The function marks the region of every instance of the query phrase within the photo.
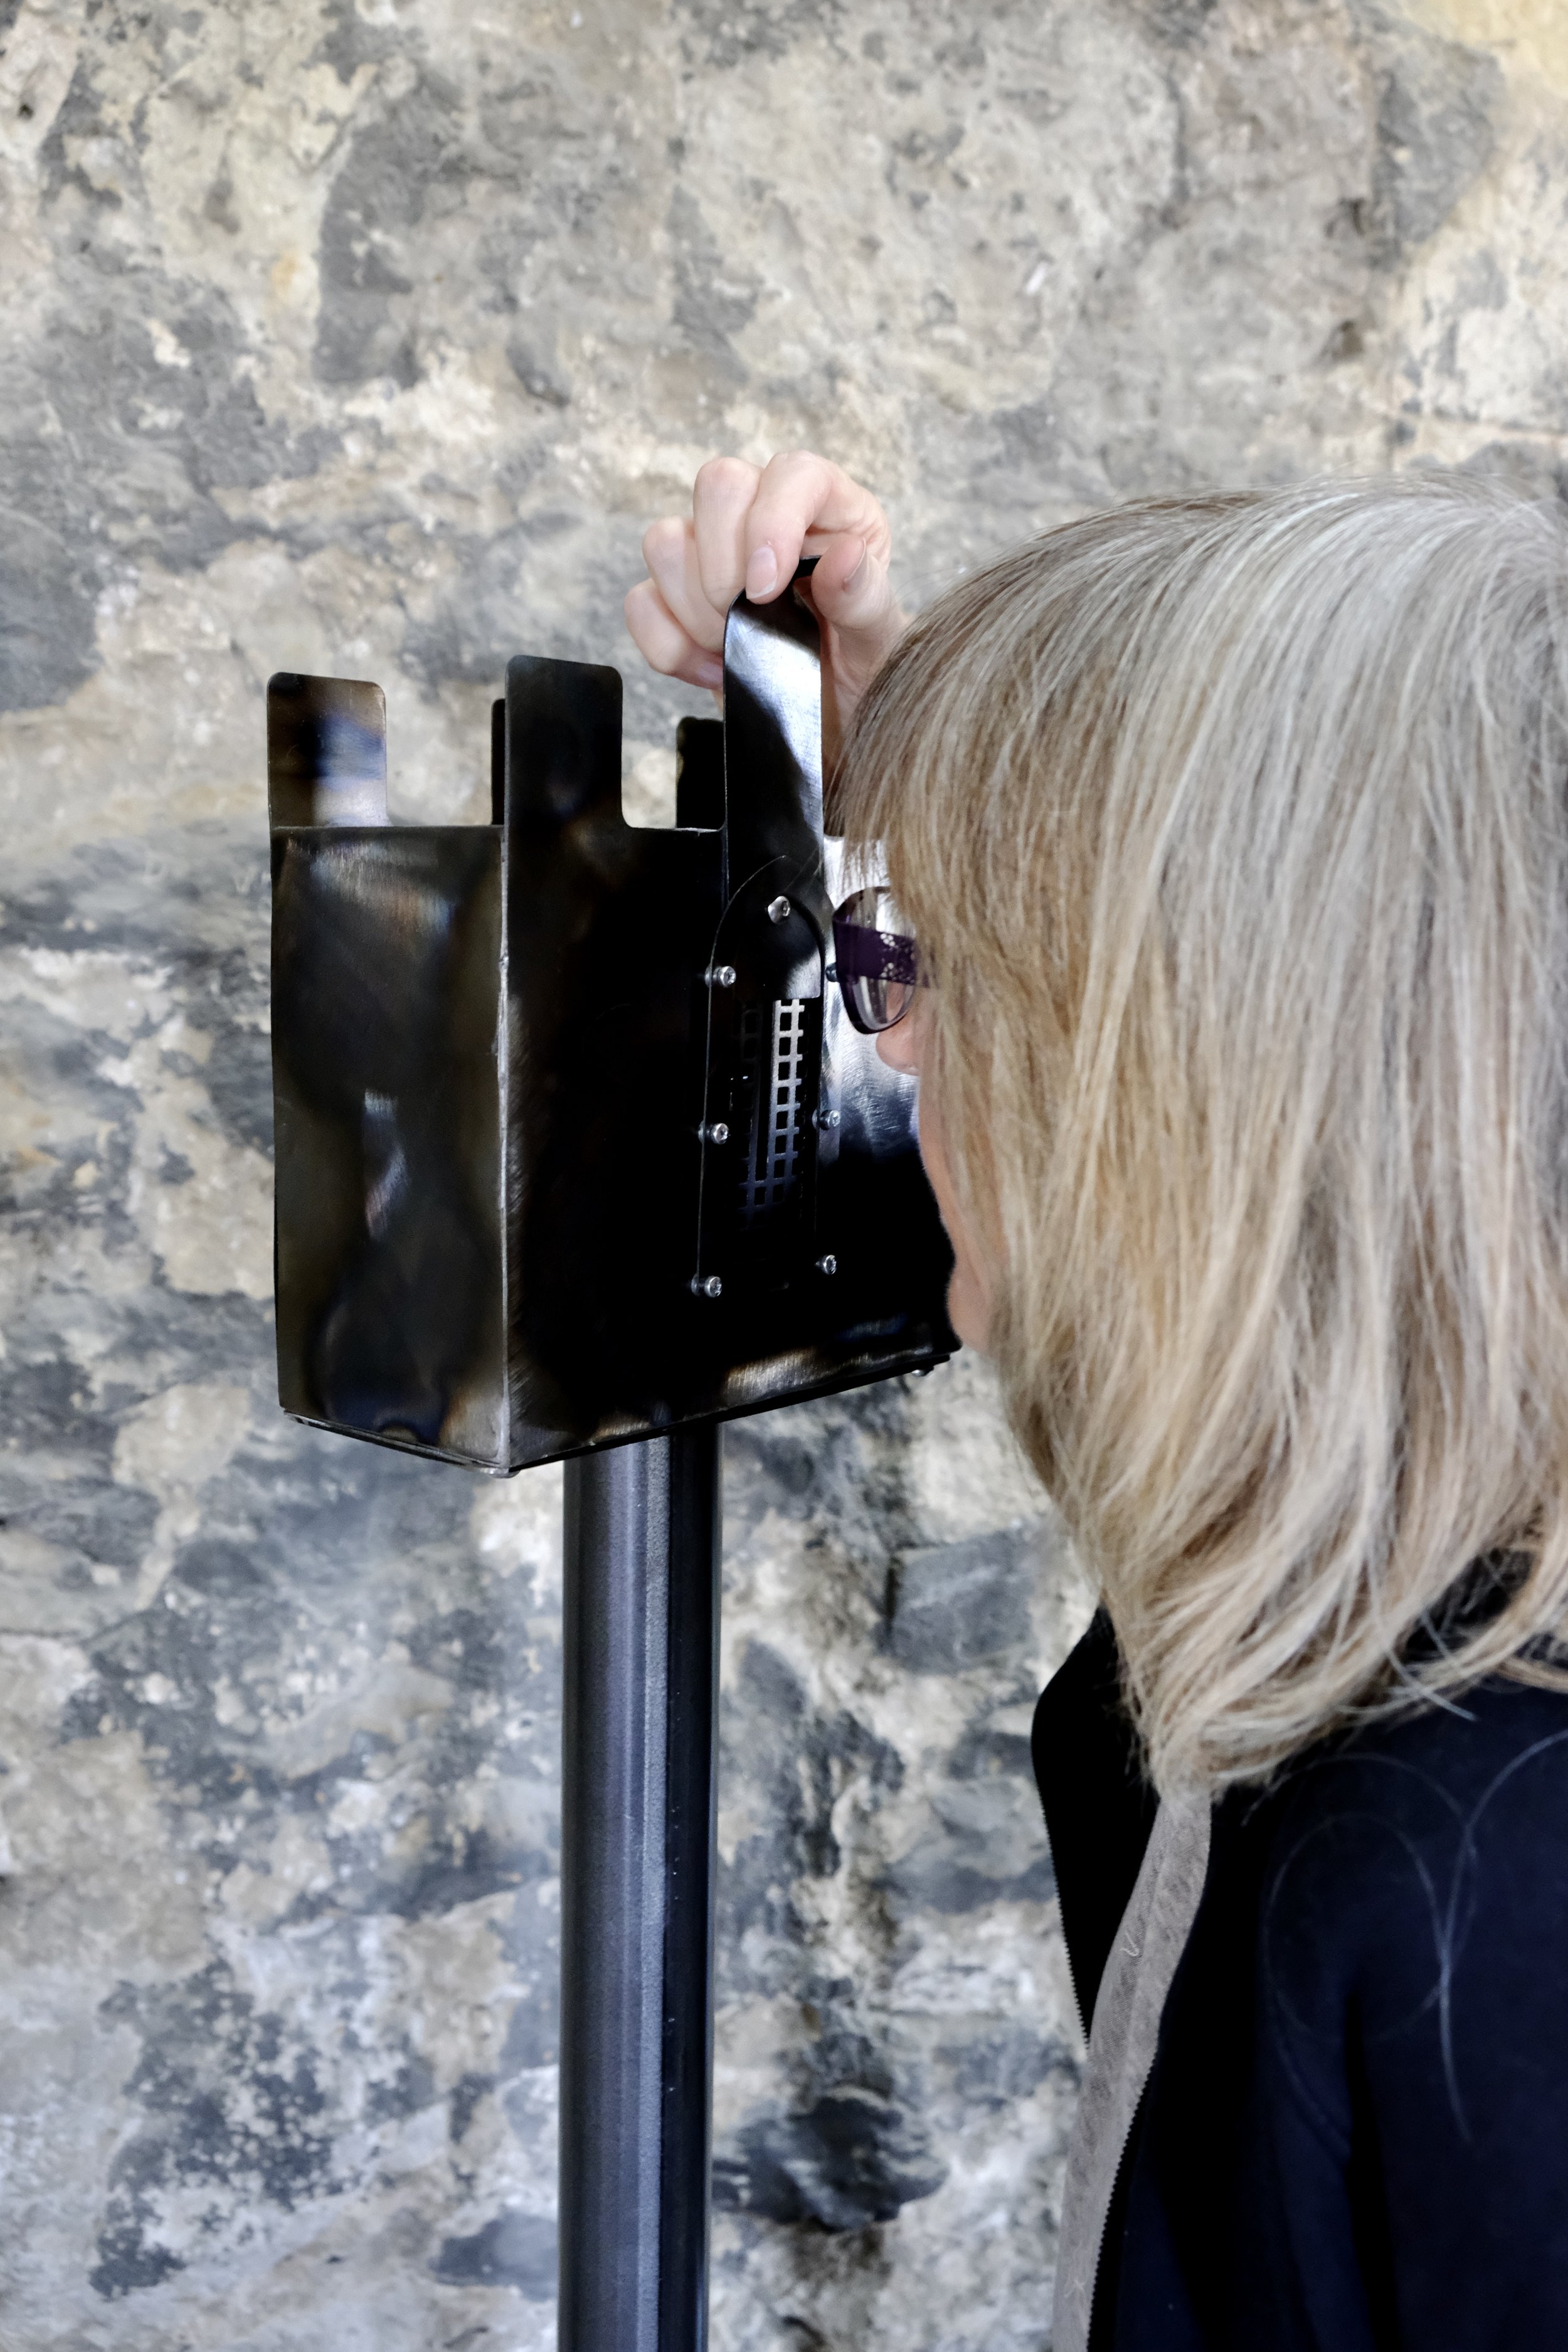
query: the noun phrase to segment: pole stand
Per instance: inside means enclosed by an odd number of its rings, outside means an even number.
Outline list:
[[[702,2352],[706,2343],[710,2190],[717,1662],[721,1520],[720,1432],[711,1423],[568,1461],[565,1471],[564,1528],[559,2345],[562,2352]]]

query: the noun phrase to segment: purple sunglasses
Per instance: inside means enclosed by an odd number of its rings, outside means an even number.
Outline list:
[[[889,889],[873,887],[858,890],[840,904],[833,918],[834,963],[826,976],[837,981],[850,1024],[863,1034],[876,1034],[893,1027],[910,1010],[916,988],[925,983],[914,940],[898,927],[899,918]]]

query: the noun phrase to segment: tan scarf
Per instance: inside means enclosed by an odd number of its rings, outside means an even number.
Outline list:
[[[1078,2113],[1068,2150],[1055,2287],[1052,2352],[1087,2352],[1094,2291],[1109,2207],[1136,2109],[1154,2058],[1163,2005],[1202,1897],[1209,1855],[1210,1810],[1207,1799],[1174,1799],[1161,1802],[1136,1884],[1122,1917],[1097,1995]]]

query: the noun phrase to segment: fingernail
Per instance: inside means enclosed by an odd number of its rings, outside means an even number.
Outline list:
[[[776,585],[778,575],[777,558],[772,547],[764,544],[753,552],[748,564],[745,585],[748,598],[755,599],[767,595]]]

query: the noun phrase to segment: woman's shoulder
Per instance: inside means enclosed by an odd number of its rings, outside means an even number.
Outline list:
[[[1306,1836],[1363,1833],[1456,1850],[1503,1834],[1542,1837],[1568,1850],[1568,1688],[1543,1687],[1499,1675],[1440,1703],[1431,1702],[1322,1741],[1296,1759],[1262,1802],[1270,1818],[1271,1842],[1288,1846]]]
[[[1557,1985],[1568,1942],[1568,1693],[1494,1677],[1446,1704],[1380,1722],[1309,1751],[1261,1801],[1225,1801],[1233,1852],[1249,1851],[1257,1895],[1261,1997],[1285,2042],[1303,2057],[1338,2037],[1352,2016],[1381,2074],[1412,2063],[1448,2079],[1495,2065],[1507,2050],[1521,2063],[1551,2048],[1558,2084],[1568,2081],[1568,2022]]]
[[[1373,1726],[1310,1754],[1250,1819],[1258,1847],[1256,1936],[1247,1946],[1258,2034],[1250,2046],[1259,2127],[1272,2147],[1313,2261],[1335,2235],[1311,2232],[1310,2213],[1333,2208],[1328,2183],[1373,2183],[1357,2205],[1357,2264],[1401,2318],[1400,2341],[1468,2347],[1568,2341],[1568,2023],[1561,1980],[1568,1950],[1568,1694],[1496,1678],[1452,1704]]]

